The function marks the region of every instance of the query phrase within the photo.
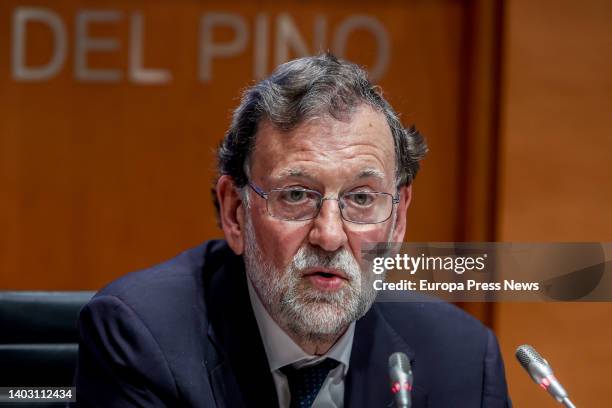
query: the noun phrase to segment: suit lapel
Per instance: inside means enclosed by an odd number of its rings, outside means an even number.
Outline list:
[[[417,362],[413,351],[406,343],[386,321],[376,302],[367,314],[356,323],[355,332],[349,367],[345,385],[345,408],[357,408],[394,407],[393,398],[390,389],[390,383],[388,371],[388,360],[390,355],[395,352],[403,352],[408,356],[414,372]],[[415,385],[412,394],[412,408],[423,408],[427,406],[425,390]]]
[[[214,362],[209,365],[215,399],[219,408],[252,407],[256,406],[277,407],[278,401],[275,388],[256,320],[250,302],[242,258],[231,254],[223,267],[212,275],[206,296],[209,318],[208,336],[216,347],[207,353]]]

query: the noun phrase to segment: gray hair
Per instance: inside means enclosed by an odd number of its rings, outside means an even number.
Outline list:
[[[248,161],[254,147],[258,125],[265,118],[278,129],[284,132],[290,131],[308,119],[328,116],[337,120],[348,121],[352,112],[361,105],[366,104],[384,114],[393,136],[396,159],[396,186],[411,185],[419,169],[419,162],[425,155],[428,149],[424,139],[414,127],[404,128],[401,123],[397,114],[383,96],[380,88],[370,83],[366,71],[355,64],[337,58],[329,53],[296,59],[281,65],[268,77],[245,90],[239,106],[234,112],[231,125],[218,149],[218,175],[231,175],[237,188],[243,188],[248,183]],[[213,186],[213,195],[217,212],[220,208]]]

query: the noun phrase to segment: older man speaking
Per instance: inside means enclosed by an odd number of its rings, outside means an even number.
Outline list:
[[[362,269],[362,243],[403,241],[406,225],[406,212],[412,196],[412,183],[427,148],[418,131],[404,128],[390,105],[360,67],[327,54],[290,61],[246,91],[218,152],[218,179],[213,192],[225,241],[210,241],[161,265],[119,279],[105,288],[82,310],[79,323],[81,338],[76,378],[77,398],[82,406],[119,407],[145,406],[192,407],[392,407],[387,358],[395,352],[406,353],[413,369],[412,407],[509,407],[502,361],[494,334],[457,308],[441,302],[375,303],[374,274]]]

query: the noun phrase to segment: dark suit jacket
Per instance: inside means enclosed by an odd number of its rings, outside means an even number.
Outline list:
[[[78,366],[76,374],[77,399],[81,406],[120,407],[273,407],[278,406],[275,388],[248,295],[242,258],[233,254],[224,241],[210,241],[171,260],[147,270],[126,275],[100,291],[82,310],[79,319],[80,341]],[[357,322],[348,374],[345,380],[345,407],[393,407],[387,371],[389,355],[397,351],[407,353],[414,371],[413,408],[436,407],[442,408],[481,407],[500,408],[509,406],[503,364],[494,335],[477,321],[452,305],[441,302],[375,303],[368,313]]]

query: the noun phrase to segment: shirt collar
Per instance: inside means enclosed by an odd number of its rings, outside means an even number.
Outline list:
[[[355,326],[355,322],[351,323],[345,332],[336,342],[325,355],[321,356],[312,355],[308,354],[303,350],[292,340],[288,334],[283,331],[273,319],[263,305],[256,291],[253,287],[249,278],[247,278],[248,290],[252,307],[258,326],[271,371],[273,372],[289,364],[297,364],[298,366],[309,365],[316,363],[326,358],[331,358],[341,363],[345,374],[348,369],[354,334]]]

